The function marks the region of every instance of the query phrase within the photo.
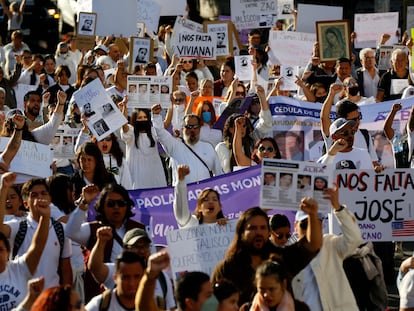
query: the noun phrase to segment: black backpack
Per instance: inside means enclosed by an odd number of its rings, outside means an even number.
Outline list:
[[[19,223],[19,228],[14,241],[13,248],[12,258],[15,258],[23,242],[27,232],[28,224],[27,220],[25,219]],[[54,229],[60,245],[60,257],[61,257],[64,245],[64,237],[65,239],[63,225],[58,221],[57,221],[52,218],[51,219]]]

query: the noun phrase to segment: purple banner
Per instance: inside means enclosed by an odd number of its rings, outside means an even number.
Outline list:
[[[257,165],[252,167],[235,172],[208,179],[198,183],[193,183],[188,185],[188,198],[190,210],[194,211],[199,194],[206,188],[213,188],[219,192],[224,214],[228,219],[237,219],[241,212],[251,207],[259,206],[261,181],[260,179],[261,167]],[[134,200],[136,205],[133,211],[135,214],[134,219],[143,223],[147,226],[147,230],[152,233],[153,240],[156,245],[166,245],[166,238],[167,232],[178,228],[173,211],[174,188],[170,187],[152,189],[136,190],[129,191],[131,196]],[[288,211],[282,212],[287,215],[290,219],[294,218],[294,212]],[[269,214],[277,212],[276,210]]]

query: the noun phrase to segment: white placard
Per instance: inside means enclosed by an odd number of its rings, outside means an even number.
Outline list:
[[[53,158],[61,158],[73,160],[75,155],[74,149],[78,135],[81,129],[82,128],[72,128],[66,124],[62,124],[58,129],[54,137],[50,146],[53,151]]]
[[[315,21],[343,20],[343,8],[341,7],[330,6],[320,5],[314,5],[298,3],[298,11],[296,27],[296,31],[301,32],[312,33],[316,33]]]
[[[161,10],[161,5],[156,2],[152,0],[137,0],[137,21],[144,22],[147,30],[151,30],[155,33],[157,33]]]
[[[398,12],[391,12],[389,13],[377,13],[359,14],[355,14],[354,23],[354,30],[356,34],[355,45],[356,48],[376,47],[380,39],[381,34],[385,33],[389,34],[393,37],[395,37],[395,34],[398,28]],[[391,44],[394,42],[387,42],[387,44]]]
[[[296,76],[300,75],[299,74],[299,70],[298,66],[280,66],[280,75],[282,79],[280,87],[280,90],[297,91],[298,87],[295,82],[296,80]]]
[[[243,29],[262,28],[268,28],[274,26],[277,20],[277,14],[278,8],[276,0],[259,0],[253,1],[235,0],[231,0],[231,18],[234,24],[239,31]]]
[[[312,56],[313,45],[316,40],[316,34],[287,31],[277,31],[271,30],[269,34],[269,47],[270,45],[269,57],[272,64],[279,64],[295,66],[304,66],[308,63]]]
[[[129,75],[127,78],[128,100],[128,108],[150,108],[155,103],[160,103],[163,108],[168,108],[171,106],[170,95],[172,88],[172,76],[164,76],[160,77],[156,76],[141,76]]]
[[[228,222],[224,227],[217,224],[205,224],[177,230],[168,231],[167,236],[168,249],[171,260],[171,267],[173,274],[175,281],[182,273],[190,271],[202,271],[211,276],[214,268],[225,256],[227,249],[234,237],[236,226],[236,220]]]
[[[402,94],[403,90],[408,86],[408,80],[406,79],[391,79],[391,83],[390,92],[391,95]]]
[[[396,169],[388,168],[381,173],[377,173],[373,170],[336,170],[334,175],[338,174],[336,178],[336,182],[339,188],[339,198],[341,203],[346,205],[356,218],[362,233],[363,240],[380,241],[412,241],[414,229],[414,205],[413,201],[414,181],[413,169]],[[334,233],[341,233],[336,220],[334,222]]]
[[[97,13],[97,23],[96,34],[99,36],[103,36],[114,35],[116,38],[121,36],[125,37],[136,36],[137,8],[137,0],[124,0],[120,1],[106,0],[88,0],[92,2],[92,8],[91,12]],[[84,7],[89,7],[89,4],[85,4]],[[89,12],[87,9],[85,12]]]
[[[231,52],[232,47],[229,43],[229,38],[232,34],[232,29],[229,29],[229,24],[225,23],[215,23],[213,24],[206,24],[206,33],[213,35],[211,36],[216,36],[217,39],[216,44],[216,56],[227,56],[232,54],[232,50]]]
[[[278,7],[278,11],[277,15],[278,19],[289,19],[293,18],[293,15],[291,13],[294,9],[294,1],[292,0],[279,0],[277,1]]]
[[[322,164],[311,162],[294,161],[273,159],[265,159],[262,164],[262,182],[260,202],[261,208],[276,209],[297,210],[301,199],[305,196],[310,196],[319,202],[319,210],[323,212],[330,212],[330,201],[323,198],[323,188],[332,187],[333,177],[333,172],[332,167]]]
[[[81,111],[88,119],[87,123],[89,128],[98,141],[104,138],[118,129],[127,122],[126,118],[124,116],[107,93],[99,79],[96,79],[73,94],[75,100]]]
[[[22,140],[20,147],[16,155],[13,159],[8,170],[18,174],[16,181],[16,183],[22,183],[34,177],[46,178],[52,175],[51,165],[53,161],[53,154],[51,149],[48,145]],[[1,137],[0,142],[0,150],[4,151],[10,138],[6,137]]]
[[[160,16],[176,16],[186,14],[185,10],[186,8],[186,1],[184,0],[176,0],[172,1],[160,0],[152,0],[155,2],[161,7]]]
[[[244,55],[240,56],[236,56],[234,57],[235,65],[235,74],[237,78],[241,81],[249,81],[253,80],[253,75],[254,69],[252,63],[253,59],[253,55]]]
[[[196,58],[200,57],[207,60],[212,60],[216,59],[216,44],[217,39],[216,35],[209,34],[205,33],[191,32],[184,32],[182,33],[176,33],[173,44],[174,54],[180,57],[192,57]]]

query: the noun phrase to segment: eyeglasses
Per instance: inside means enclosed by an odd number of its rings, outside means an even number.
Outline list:
[[[236,96],[243,96],[244,97],[245,96],[245,92],[236,92],[236,94],[235,92]]]
[[[259,152],[265,152],[263,151],[267,150],[267,152],[272,153],[270,152],[274,152],[275,149],[271,146],[267,147],[267,148],[263,146],[259,146],[259,149],[258,147]]]
[[[358,117],[350,119],[346,119],[350,121],[351,121],[351,120],[356,122],[360,120],[362,120],[362,114],[360,113]]]
[[[187,129],[198,129],[202,126],[198,125],[185,125],[184,127]]]
[[[182,60],[181,63],[184,64],[191,63],[192,65],[193,61],[191,60]]]
[[[106,206],[110,208],[114,208],[115,206],[116,205],[121,208],[125,207],[127,206],[127,202],[124,200],[114,200],[110,199],[106,201]]]
[[[177,102],[182,102],[186,100],[183,98],[174,98],[174,101]]]
[[[355,135],[356,131],[354,130],[346,130],[344,131],[339,133],[339,135],[347,137],[347,136],[351,135]]]
[[[285,236],[286,239],[289,239],[292,235],[290,232],[285,234],[282,233],[278,234],[279,233],[275,233],[275,237],[276,236],[278,240],[282,240]]]

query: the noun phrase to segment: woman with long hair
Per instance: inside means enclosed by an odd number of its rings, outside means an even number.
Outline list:
[[[121,129],[121,139],[126,143],[126,162],[131,174],[133,189],[138,189],[162,187],[167,186],[166,178],[160,155],[158,149],[156,132],[151,123],[149,109],[134,109],[130,118],[130,122],[123,125]],[[127,101],[125,100],[120,103],[121,110],[126,118],[128,118]]]
[[[218,191],[210,188],[203,190],[197,199],[197,204],[193,215],[191,213],[188,205],[187,192],[187,185],[184,177],[190,173],[189,167],[185,165],[179,165],[177,169],[178,177],[178,182],[174,188],[174,200],[173,204],[174,214],[179,227],[182,228],[194,226],[209,223],[217,223],[222,225],[226,224],[227,221],[222,211],[222,206],[220,200],[220,195]]]
[[[106,169],[110,173],[114,175],[116,182],[122,185],[127,189],[133,189],[133,184],[130,172],[124,156],[124,153],[121,148],[117,136],[113,133],[112,133],[102,139],[98,141],[95,136],[90,136],[90,132],[89,128],[87,124],[87,118],[83,117],[82,119],[83,127],[79,134],[77,138],[75,148],[76,152],[82,144],[90,141],[97,145],[102,154]]]
[[[99,190],[103,188],[105,184],[115,182],[114,175],[110,174],[106,169],[101,151],[97,145],[91,142],[86,142],[78,150],[75,155],[75,163],[80,169],[72,175],[72,182],[74,186],[75,192],[75,198],[79,198],[82,192],[82,188],[87,185],[92,184],[98,185]]]
[[[242,144],[246,156],[250,157],[252,154],[255,141],[262,137],[266,137],[271,130],[272,132],[272,118],[268,101],[266,100],[264,88],[258,85],[256,87],[261,109],[259,115],[259,121],[254,129],[250,121],[246,116],[239,114],[231,114],[226,121],[223,130],[223,142],[217,144],[215,149],[219,157],[223,171],[226,173],[233,171],[234,166],[237,166],[237,164],[233,150],[233,142],[235,131],[235,120],[242,116],[245,120],[245,127],[242,134]]]

